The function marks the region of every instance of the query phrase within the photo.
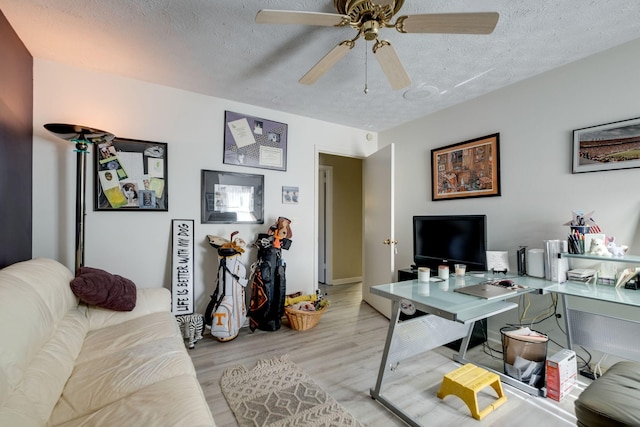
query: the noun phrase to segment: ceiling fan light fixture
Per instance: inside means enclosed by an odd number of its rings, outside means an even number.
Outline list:
[[[370,20],[363,23],[362,30],[365,40],[370,41],[375,40],[378,36],[380,25],[376,20]]]

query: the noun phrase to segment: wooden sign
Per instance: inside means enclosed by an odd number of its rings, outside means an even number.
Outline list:
[[[172,225],[172,314],[177,315],[192,314],[194,311],[194,277],[193,273],[194,269],[194,220],[187,220],[173,219]]]

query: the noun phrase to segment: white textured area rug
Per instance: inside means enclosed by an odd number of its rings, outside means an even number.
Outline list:
[[[260,360],[253,369],[247,370],[243,365],[227,369],[223,374],[221,380],[221,389],[238,422],[241,427],[273,427],[296,426],[312,427],[321,426],[326,427],[363,426],[337,402],[323,390],[305,373],[285,356],[279,358]]]

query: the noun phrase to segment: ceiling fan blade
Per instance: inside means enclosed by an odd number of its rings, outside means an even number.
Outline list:
[[[350,21],[350,16],[330,13],[312,12],[297,11],[275,10],[263,9],[258,12],[255,19],[256,23],[265,24],[296,24],[303,25],[326,26],[342,26],[347,25]]]
[[[453,34],[490,34],[494,29],[497,24],[499,17],[498,12],[481,12],[477,13],[459,13],[437,14],[423,14],[404,16],[399,17],[395,25],[396,29],[402,33],[430,33]]]
[[[393,90],[401,89],[410,85],[411,83],[410,79],[398,57],[395,50],[388,41],[384,40],[380,41],[377,41],[373,48],[373,51],[382,69],[391,85]]]
[[[298,82],[302,84],[310,85],[314,83],[331,68],[353,48],[356,43],[352,40],[345,40],[339,44],[330,51],[307,72]]]

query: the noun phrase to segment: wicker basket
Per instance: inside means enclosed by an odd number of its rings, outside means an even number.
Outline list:
[[[314,311],[310,311],[296,310],[289,307],[285,307],[285,313],[289,322],[291,328],[295,330],[304,331],[313,328],[319,322],[320,318],[327,308],[327,306],[323,306],[320,310]]]

